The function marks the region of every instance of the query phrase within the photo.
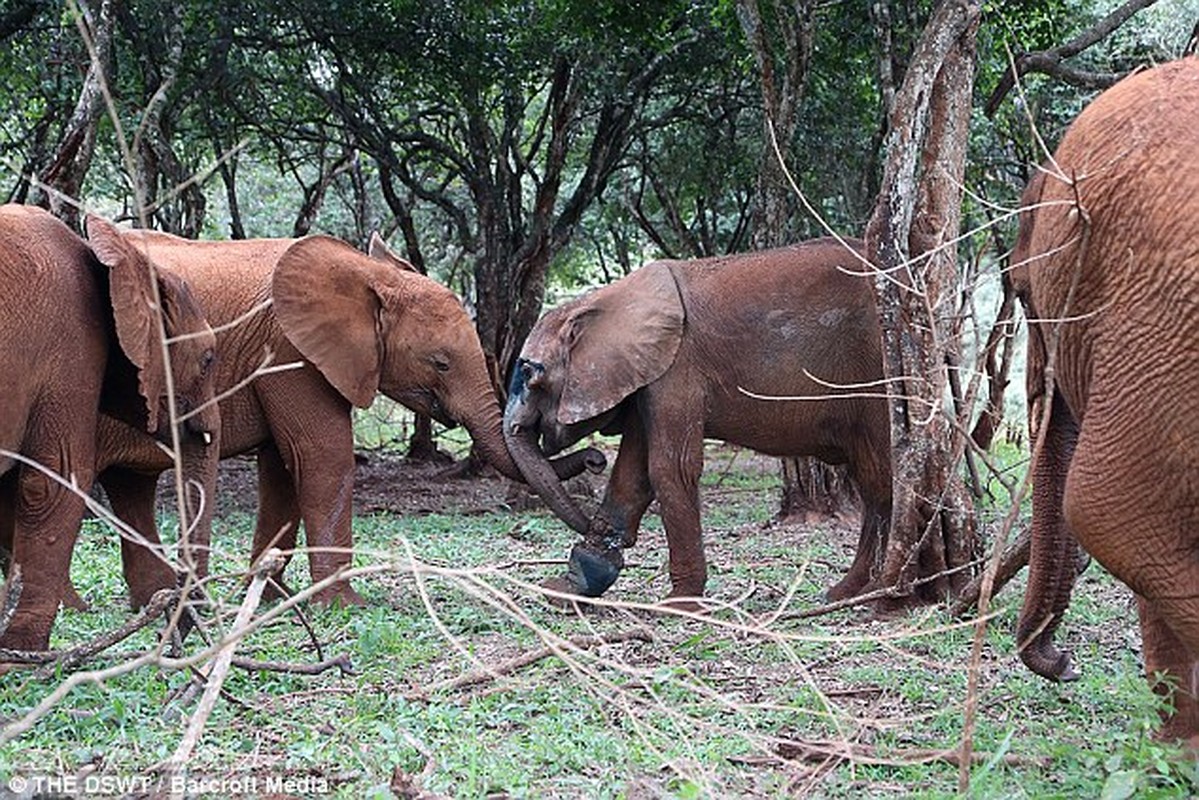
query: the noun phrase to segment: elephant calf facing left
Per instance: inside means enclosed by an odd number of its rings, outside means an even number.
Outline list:
[[[848,465],[864,503],[859,548],[848,574],[828,592],[833,599],[857,595],[868,585],[889,521],[891,504],[890,435],[887,402],[866,386],[882,380],[881,336],[870,280],[848,274],[861,271],[862,244],[823,239],[776,250],[695,261],[660,261],[645,266],[623,279],[549,312],[535,325],[521,353],[504,417],[508,446],[527,479],[561,518],[586,537],[585,546],[573,549],[569,576],[553,586],[572,593],[595,597],[611,586],[622,563],[619,548],[632,546],[646,507],[657,497],[668,540],[672,597],[698,597],[704,592],[707,570],[702,544],[698,490],[705,436],[779,456],[809,456]],[[623,437],[606,493],[594,520],[581,513],[546,467],[544,458],[598,430]],[[777,401],[752,398],[743,391],[805,398]]]

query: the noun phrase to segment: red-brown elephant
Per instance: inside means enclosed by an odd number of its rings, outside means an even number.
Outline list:
[[[211,493],[216,461],[217,408],[213,398],[214,335],[185,283],[166,271],[158,271],[104,219],[87,217],[87,243],[50,214],[33,206],[0,206],[0,333],[0,366],[6,378],[0,397],[0,460],[0,544],[11,550],[11,564],[20,566],[23,586],[16,612],[0,641],[0,648],[45,649],[60,601],[68,589],[70,559],[84,510],[84,495],[93,483],[98,420],[104,417],[121,420],[162,452],[161,443],[172,444],[171,419],[185,418],[178,431],[186,474]],[[25,461],[18,461],[9,452],[36,462],[64,481],[75,480],[79,493]],[[156,306],[162,309],[161,329],[171,343],[168,374]],[[173,385],[176,414],[168,407],[168,377]]]
[[[828,592],[833,599],[856,595],[868,585],[885,536],[891,508],[890,439],[887,405],[877,386],[882,377],[880,330],[870,280],[849,273],[862,272],[861,243],[821,239],[782,249],[694,261],[659,261],[545,314],[527,338],[512,383],[504,419],[509,448],[530,483],[564,521],[586,538],[572,551],[568,575],[552,584],[556,589],[596,597],[614,582],[623,563],[619,549],[633,546],[642,516],[653,498],[658,500],[668,543],[672,598],[697,598],[704,592],[707,570],[702,543],[698,489],[705,438],[719,439],[778,456],[809,456],[848,465],[864,503],[858,552],[848,574]],[[544,458],[596,431],[622,435],[620,447],[603,503],[593,519],[578,510],[546,467]],[[763,395],[804,397],[800,400],[757,400],[742,390]]]
[[[478,336],[462,303],[450,290],[412,269],[376,239],[370,257],[331,237],[198,242],[151,231],[126,231],[125,239],[188,280],[217,330],[218,369],[216,379],[222,418],[220,457],[256,452],[260,504],[252,548],[254,558],[272,543],[291,550],[301,519],[305,527],[312,581],[322,581],[350,563],[354,461],[351,408],[369,406],[378,392],[450,426],[464,424],[481,455],[509,478],[522,478],[502,440],[500,404],[491,384]],[[116,512],[152,542],[157,542],[153,502],[159,474],[171,466],[152,443],[129,428],[114,424],[101,429],[99,478]],[[141,546],[125,550],[125,573],[134,604],[145,604],[156,589],[174,584],[175,576],[165,561]],[[604,468],[602,455],[593,450],[556,466],[565,475]],[[362,600],[348,582],[340,580],[317,595],[318,600],[358,604]],[[293,363],[299,367],[250,378],[268,355],[274,365]]]
[[[1050,404],[1044,446],[1035,459],[1030,575],[1019,625],[1022,658],[1038,673],[1057,679],[1072,675],[1068,659],[1051,641],[1068,601],[1075,574],[1075,540],[1137,594],[1146,674],[1162,674],[1174,685],[1173,714],[1166,719],[1161,735],[1199,745],[1199,391],[1190,385],[1199,375],[1199,92],[1199,60],[1191,58],[1135,74],[1102,94],[1071,125],[1050,162],[1030,186],[1014,261],[1024,270],[1030,321],[1030,363],[1056,379],[1049,395],[1030,382],[1030,400]]]

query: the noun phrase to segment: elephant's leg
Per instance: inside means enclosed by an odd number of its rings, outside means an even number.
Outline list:
[[[16,515],[19,469],[10,469],[0,480],[0,573],[7,575],[11,559],[14,531],[16,523]],[[68,573],[61,603],[66,607],[81,611],[89,611],[89,605],[79,594],[72,582]]]
[[[702,539],[699,493],[699,480],[703,466],[703,420],[686,420],[670,419],[666,409],[651,406],[646,417],[654,422],[647,431],[649,477],[658,502],[668,546],[671,586],[670,598],[697,598],[703,595],[707,574],[707,568]],[[676,607],[699,608],[694,602],[671,602]]]
[[[261,445],[256,454],[258,473],[258,513],[252,548],[251,563],[255,562],[268,547],[275,547],[284,552],[283,565],[274,577],[277,584],[282,587],[282,575],[297,545],[297,537],[300,520],[300,510],[291,476],[277,448],[272,441]],[[278,596],[278,591],[269,584],[266,591],[268,597]]]
[[[131,606],[136,609],[147,605],[157,589],[176,587],[179,578],[164,551],[156,526],[155,505],[158,474],[142,473],[120,467],[110,467],[102,472],[98,479],[107,494],[115,516],[139,534],[143,542],[134,541],[124,535],[120,538],[123,570],[126,583],[129,589]]]
[[[1174,712],[1164,720],[1158,737],[1168,740],[1182,740],[1194,750],[1199,743],[1199,660],[1179,638],[1154,605],[1138,595],[1137,602],[1141,626],[1145,673],[1156,693],[1171,696]],[[1172,676],[1175,680],[1163,682],[1157,680],[1158,675]]]
[[[18,479],[13,529],[12,563],[21,567],[23,586],[15,615],[0,640],[0,648],[27,650],[46,650],[54,620],[69,577],[70,560],[85,506],[83,497],[37,469],[22,464]],[[80,491],[86,493],[91,488],[94,453],[90,445],[72,447],[71,443],[54,441],[44,449],[31,451],[28,456],[54,473],[69,476],[73,473]]]
[[[890,523],[892,494],[889,450],[871,446],[865,442],[858,449],[849,467],[863,504],[860,532],[853,562],[843,578],[827,590],[826,595],[831,602],[857,596],[874,588],[872,583],[881,567]]]
[[[1170,415],[1147,419],[1138,412],[1159,400],[1130,390],[1111,398],[1090,398],[1066,482],[1063,507],[1068,526],[1091,555],[1141,597],[1148,606],[1142,629],[1149,643],[1145,647],[1147,668],[1160,671],[1179,688],[1174,702],[1178,711],[1167,720],[1162,736],[1187,739],[1199,736],[1199,718],[1195,706],[1195,668],[1199,655],[1199,501],[1192,477],[1199,469],[1190,450],[1182,446],[1175,420],[1192,421],[1199,412],[1182,396]],[[1171,467],[1162,472],[1161,458],[1174,459]],[[1066,559],[1071,570],[1075,562],[1072,554]]]
[[[320,378],[319,386],[305,386],[301,392],[274,391],[278,386],[259,387],[262,404],[267,416],[278,452],[292,478],[306,534],[311,578],[316,583],[351,565],[352,555],[352,493],[355,471],[351,420],[348,403]],[[363,605],[364,601],[346,580],[340,580],[320,591],[313,599],[318,602]]]
[[[1054,641],[1054,635],[1068,606],[1078,569],[1078,544],[1066,524],[1063,510],[1064,494],[1067,476],[1078,439],[1078,427],[1061,394],[1054,392],[1043,445],[1033,466],[1034,484],[1032,529],[1027,587],[1017,629],[1017,641],[1021,659],[1034,672],[1051,680],[1073,680],[1078,676],[1071,667],[1069,654],[1058,649]]]
[[[629,413],[624,427],[620,446],[597,518],[592,524],[592,530],[605,536],[616,536],[621,547],[630,548],[636,544],[641,520],[654,495],[649,478],[647,444],[644,430],[639,414]],[[587,538],[593,538],[590,531]]]
[[[548,588],[589,597],[599,597],[615,582],[624,564],[621,549],[635,545],[641,520],[653,496],[648,474],[645,436],[638,415],[630,413],[623,430],[620,447],[602,503],[583,541],[572,548],[566,576],[552,579],[545,584]]]
[[[15,522],[19,469],[13,468],[0,477],[0,567],[6,576],[12,552]]]

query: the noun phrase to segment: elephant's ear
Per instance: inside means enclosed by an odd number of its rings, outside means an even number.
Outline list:
[[[414,265],[394,252],[376,231],[372,233],[369,245],[368,255],[373,259],[391,264],[406,271],[419,272]]]
[[[668,265],[660,262],[645,266],[626,277],[583,298],[567,322],[568,367],[558,411],[559,422],[569,425],[598,416],[619,404],[624,398],[660,377],[672,364],[681,342],[684,323],[684,309],[674,277]]]
[[[109,270],[109,289],[118,341],[122,351],[138,372],[138,392],[144,402],[147,416],[146,431],[155,431],[158,427],[159,398],[165,394],[165,366],[155,309],[153,269],[148,258],[133,244],[123,238],[117,228],[104,218],[89,214],[84,220],[90,248],[99,260]]]
[[[379,264],[342,241],[326,236],[311,236],[297,241],[284,252],[275,267],[272,280],[272,295],[275,314],[288,340],[313,364],[339,393],[355,406],[364,408],[370,405],[379,386],[382,352],[379,340],[381,301],[371,284],[371,274],[379,268]]]

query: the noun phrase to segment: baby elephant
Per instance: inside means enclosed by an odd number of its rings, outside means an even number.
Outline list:
[[[554,589],[596,597],[613,584],[623,563],[619,549],[633,546],[641,519],[652,499],[658,498],[668,544],[673,598],[696,598],[703,594],[707,570],[702,546],[698,489],[705,438],[719,439],[775,456],[814,456],[831,464],[847,464],[864,503],[858,552],[848,574],[827,593],[834,599],[857,595],[867,586],[886,532],[891,506],[890,439],[887,403],[874,385],[882,379],[880,331],[870,279],[849,273],[862,272],[863,243],[820,239],[787,248],[694,261],[659,261],[545,314],[528,337],[512,380],[503,426],[509,449],[528,481],[562,519],[586,539],[572,551],[568,576],[551,583]],[[621,436],[620,448],[602,505],[593,519],[580,512],[546,465],[546,458],[596,431]],[[750,395],[787,396],[788,400],[763,400]]]

